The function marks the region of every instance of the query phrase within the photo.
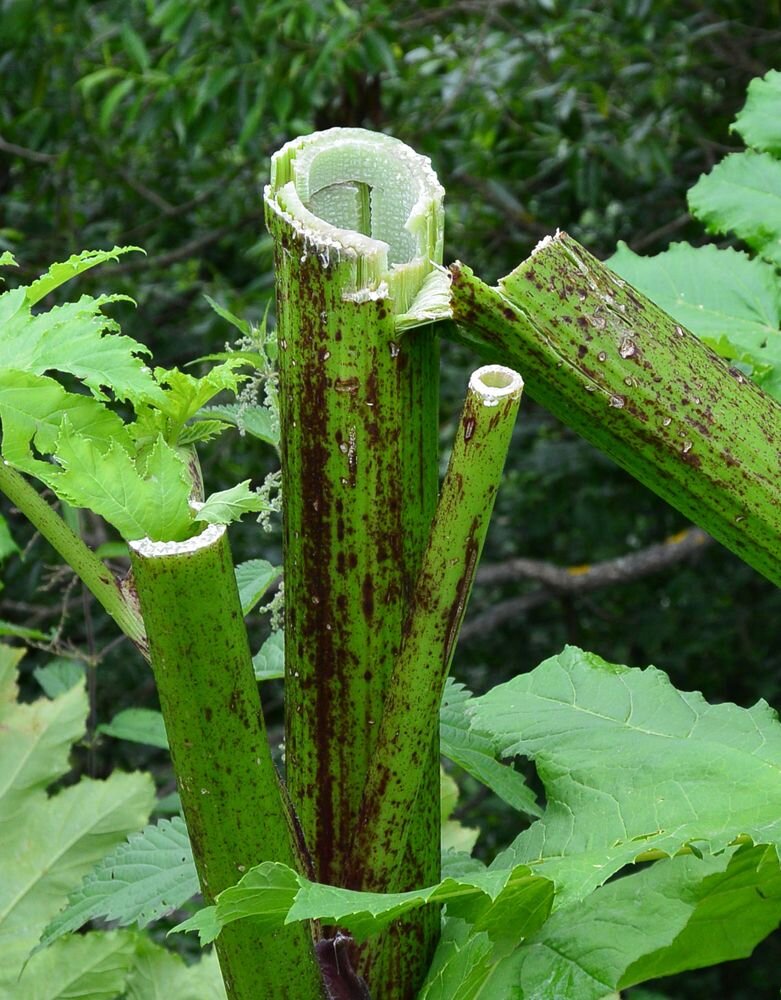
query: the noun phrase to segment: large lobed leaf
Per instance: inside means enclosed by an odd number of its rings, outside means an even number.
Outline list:
[[[586,859],[601,864],[592,887],[633,858],[653,850],[673,854],[691,844],[704,853],[721,851],[742,834],[756,843],[781,844],[781,726],[776,713],[762,700],[749,710],[731,704],[709,705],[698,692],[678,692],[664,673],[652,667],[641,671],[607,663],[596,655],[568,646],[562,653],[474,700],[468,710],[482,730],[491,730],[498,751],[506,755],[522,754],[533,758],[547,795],[546,814],[518,837],[497,864],[536,863],[557,882],[557,900],[569,901],[585,894],[577,873]]]
[[[130,338],[119,335],[117,323],[103,312],[103,307],[117,301],[128,301],[127,296],[103,295],[97,297],[83,296],[76,302],[68,302],[45,311],[33,313],[31,307],[50,291],[77,274],[100,262],[132,248],[117,248],[110,253],[88,251],[52,268],[29,287],[22,286],[0,294],[0,368],[12,367],[39,375],[52,370],[73,375],[84,382],[96,397],[105,398],[104,389],[110,387],[116,398],[134,401],[161,401],[162,392],[142,357],[148,350]]]

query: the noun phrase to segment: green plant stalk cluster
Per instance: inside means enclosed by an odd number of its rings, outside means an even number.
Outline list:
[[[266,218],[275,245],[284,511],[286,629],[286,758],[290,793],[321,881],[342,885],[350,863],[361,800],[389,678],[401,645],[402,628],[435,507],[437,483],[438,347],[430,326],[401,333],[397,314],[407,311],[442,251],[442,191],[427,161],[396,140],[355,129],[336,129],[287,144],[272,160],[272,183],[266,190]],[[418,913],[388,934],[382,947],[361,965],[375,1000],[409,995],[425,973],[438,932],[437,913]],[[439,871],[438,749],[432,745],[421,776],[425,791],[419,798],[400,882],[406,889],[437,880]]]
[[[490,359],[522,369],[530,395],[642,482],[776,584],[781,584],[781,491],[778,478],[778,455],[781,444],[781,405],[596,259],[563,232],[543,241],[532,255],[494,288],[485,285],[463,264],[452,265],[452,305],[457,337]]]
[[[280,783],[270,754],[225,527],[211,526],[195,538],[184,542],[158,543],[147,540],[130,543],[132,569],[149,640],[153,668],[184,813],[204,898],[212,903],[219,892],[238,881],[247,869],[265,860],[283,860],[293,868],[301,867],[293,818],[285,806]],[[228,997],[234,1000],[314,1000],[323,994],[308,926],[291,927],[273,936],[263,936],[247,921],[231,927],[216,943]]]
[[[495,365],[482,367],[472,375],[404,633],[403,644],[388,687],[380,728],[364,793],[354,852],[354,865],[350,882],[354,888],[370,891],[398,891],[397,877],[423,772],[438,729],[439,708],[456,642],[486,535],[522,393],[523,381],[513,370]]]

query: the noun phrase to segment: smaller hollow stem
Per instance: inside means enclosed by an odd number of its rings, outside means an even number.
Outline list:
[[[145,630],[142,618],[123,594],[117,580],[98,557],[22,476],[4,461],[0,459],[0,489],[73,570],[122,631],[140,650],[148,658]]]
[[[439,708],[450,664],[489,523],[524,384],[518,373],[497,364],[478,369],[472,376],[405,629],[402,647],[393,669],[361,805],[359,824],[351,857],[350,886],[369,891],[394,891],[424,766],[437,731]]]
[[[210,904],[223,889],[237,883],[247,869],[264,861],[279,861],[295,868],[302,868],[297,832],[270,753],[225,526],[211,526],[195,538],[182,542],[130,542],[131,559],[141,608],[147,628],[153,668],[184,813],[202,892]],[[228,926],[215,942],[229,1000],[316,1000],[324,994],[307,925],[294,925],[272,936],[259,933],[250,919]]]

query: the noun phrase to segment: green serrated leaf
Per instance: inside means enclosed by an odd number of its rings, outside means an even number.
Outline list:
[[[46,946],[69,932],[77,930],[90,920],[98,918],[117,921],[123,926],[134,923],[142,927],[181,906],[198,893],[199,886],[186,827],[180,816],[146,827],[142,832],[132,835],[101,860],[68,897],[68,906],[49,923],[41,938],[41,945]]]
[[[193,516],[196,521],[201,521],[211,524],[229,524],[241,518],[247,512],[257,512],[270,509],[268,503],[261,498],[259,494],[250,488],[250,480],[248,479],[229,489],[211,494]]]
[[[118,713],[114,716],[110,723],[97,726],[97,732],[116,738],[152,746],[163,749],[168,749],[168,741],[162,714],[158,711],[142,708],[129,708]]]
[[[284,678],[284,630],[276,630],[265,641],[258,652],[254,655],[252,660],[256,679],[260,681]]]
[[[226,430],[229,426],[228,422],[217,420],[204,420],[186,425],[179,434],[176,443],[178,447],[186,447],[198,443],[204,443],[214,439]]]
[[[83,296],[76,302],[69,302],[33,315],[24,297],[20,309],[14,292],[0,294],[0,314],[4,319],[0,332],[0,365],[40,375],[51,370],[74,374],[86,384],[97,398],[106,398],[102,388],[109,387],[118,399],[161,401],[164,395],[140,356],[150,352],[131,338],[119,335],[117,322],[102,312],[102,307],[113,302],[133,300],[121,295]],[[25,289],[16,289],[15,293],[25,295]]]
[[[781,71],[771,70],[762,78],[756,78],[749,84],[746,104],[737,117],[731,128],[740,134],[748,146],[781,157]]]
[[[51,486],[57,471],[55,467],[34,457],[31,445],[42,455],[53,454],[63,422],[66,418],[72,431],[94,449],[107,449],[114,445],[122,449],[132,449],[132,443],[120,418],[97,400],[91,397],[68,392],[51,378],[10,369],[0,370],[0,419],[2,423],[2,453],[6,461],[23,471],[33,474]]]
[[[491,968],[493,945],[486,932],[475,934],[467,921],[450,919],[446,921],[425,982],[418,995],[417,1000],[477,1000]],[[496,995],[494,1000],[503,1000]]]
[[[84,685],[87,666],[81,661],[63,658],[56,658],[43,666],[35,668],[33,675],[45,693],[49,698],[54,699],[70,690],[77,685]]]
[[[246,362],[240,357],[233,356],[213,368],[202,377],[196,377],[175,369],[168,371],[161,369],[155,369],[155,376],[164,387],[164,399],[158,404],[162,412],[176,425],[181,427],[215,396],[225,390],[235,393],[238,389],[250,376],[239,372],[239,368],[246,367]]]
[[[709,174],[702,176],[688,194],[689,209],[712,233],[734,232],[762,257],[776,266],[781,266],[781,161],[768,153],[746,152],[730,154],[717,164]]]
[[[530,816],[540,817],[541,811],[535,800],[534,793],[527,786],[524,777],[510,766],[496,760],[496,752],[490,736],[481,734],[467,714],[467,705],[471,694],[462,684],[449,680],[446,688],[440,713],[440,751],[442,755],[456,764],[492,790],[514,808]]]
[[[139,828],[146,822],[154,801],[154,785],[149,775],[115,773],[104,782],[85,779],[49,798],[41,791],[25,801],[23,822],[4,824],[0,885],[0,942],[3,946],[3,962],[0,968],[0,983],[6,985],[14,979],[45,925],[65,903],[68,894],[97,862],[130,832]]]
[[[235,573],[243,614],[246,615],[253,609],[269,588],[282,574],[282,567],[275,566],[263,559],[254,559],[242,563],[236,566]]]
[[[467,874],[458,879],[446,878],[436,885],[414,891],[389,894],[362,892],[312,882],[283,864],[266,862],[247,871],[238,884],[222,891],[215,906],[205,908],[174,929],[199,932],[202,944],[214,939],[224,925],[251,916],[261,933],[272,933],[289,922],[321,919],[325,923],[347,927],[358,941],[376,933],[403,914],[431,902],[448,903],[456,915],[472,921],[483,919],[486,901],[495,902],[505,894],[512,895],[515,921],[521,924],[526,916],[519,902],[517,888],[523,884],[531,898],[530,907],[537,921],[541,912],[537,897],[540,892],[552,895],[552,886],[546,879],[534,877],[526,866],[518,866],[512,870],[482,871]]]
[[[747,955],[781,921],[781,874],[775,850],[765,847],[730,849],[718,856],[674,858],[608,884],[581,903],[558,910],[537,933],[528,939],[515,953],[495,967],[486,981],[487,996],[540,995],[541,988],[551,991],[545,995],[576,997],[580,1000],[602,1000],[608,992],[667,975]]]
[[[0,266],[18,266],[15,258],[10,251],[3,251],[0,255]]]
[[[50,266],[46,273],[42,275],[26,288],[26,301],[29,306],[35,305],[54,290],[73,278],[98,265],[107,261],[116,261],[121,255],[131,252],[146,253],[142,248],[134,246],[114,247],[110,250],[88,250],[71,256],[67,261],[56,263]]]
[[[77,886],[81,878],[113,847],[146,822],[154,801],[154,784],[148,775],[115,773],[105,781],[82,780],[50,797],[44,789],[69,769],[69,746],[83,734],[88,707],[84,685],[76,686],[52,700],[43,697],[28,705],[12,701],[16,693],[16,670],[21,651],[0,647],[0,688],[6,700],[0,703],[0,816],[2,849],[0,860],[0,998],[103,996],[101,976],[113,966],[98,946],[72,950],[73,944],[63,942],[57,954],[63,965],[54,979],[51,972],[58,964],[40,954],[32,957],[25,971],[24,987],[20,989],[18,977],[44,926],[65,903],[68,893]]]
[[[56,455],[63,468],[50,479],[58,494],[74,506],[89,508],[107,519],[127,541],[147,537],[157,541],[176,541],[186,539],[191,531],[192,515],[188,505],[191,485],[186,464],[180,455],[160,438],[151,450],[142,474],[134,461],[122,447],[112,446],[104,453],[74,431],[67,417],[63,422],[56,448]]]
[[[555,881],[557,907],[582,899],[627,864],[642,856],[672,855],[693,845],[703,854],[722,851],[741,834],[760,844],[781,842],[781,788],[774,776],[781,764],[781,726],[776,715],[763,701],[747,710],[729,704],[709,705],[699,693],[677,692],[665,674],[651,667],[642,671],[608,663],[594,655],[569,646],[561,654],[470,703],[469,713],[483,732],[491,731],[496,749],[504,755],[522,754],[534,759],[548,798],[544,816],[525,831],[491,867],[535,863],[535,871]]]

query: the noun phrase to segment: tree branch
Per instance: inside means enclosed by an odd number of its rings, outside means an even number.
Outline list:
[[[711,537],[697,527],[691,527],[664,540],[638,551],[590,565],[562,567],[547,562],[520,558],[494,565],[486,565],[478,571],[476,583],[495,585],[522,579],[531,579],[542,585],[539,589],[499,603],[466,622],[461,631],[461,641],[467,641],[492,629],[546,602],[555,596],[582,594],[620,583],[627,583],[659,572],[696,555],[712,542]]]
[[[27,160],[34,163],[41,164],[49,164],[55,162],[57,158],[56,155],[43,153],[15,144],[4,139],[0,135],[0,152],[4,152]]]

